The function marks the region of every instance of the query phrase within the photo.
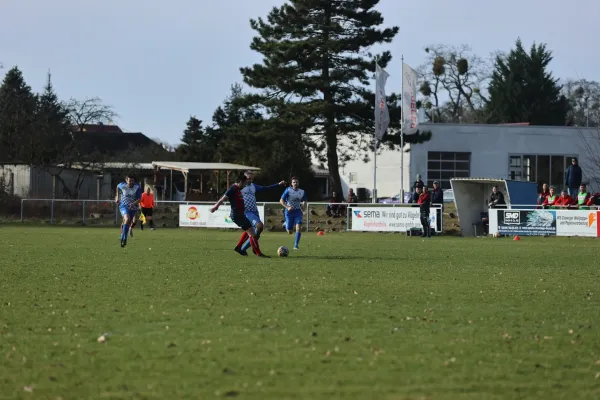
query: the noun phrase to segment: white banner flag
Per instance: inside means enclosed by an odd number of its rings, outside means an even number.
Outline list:
[[[387,106],[385,90],[385,85],[389,74],[376,63],[376,87],[375,110],[375,139],[381,140],[388,127],[390,120],[389,111]]]
[[[414,134],[418,129],[418,117],[416,104],[417,86],[417,74],[411,67],[404,63],[403,64],[402,91],[402,104],[403,126],[403,133],[408,134]]]

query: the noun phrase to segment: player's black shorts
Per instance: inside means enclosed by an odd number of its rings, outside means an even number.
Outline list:
[[[146,208],[142,207],[142,213],[147,217],[152,216],[153,214],[153,208]]]
[[[245,231],[251,228],[253,226],[252,225],[248,218],[244,215],[237,215],[235,216],[231,216],[232,221],[237,225],[243,230]]]

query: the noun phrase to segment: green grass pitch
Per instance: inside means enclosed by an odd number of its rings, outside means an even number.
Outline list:
[[[299,253],[291,251],[289,258],[276,258],[278,245],[293,246],[293,236],[266,232],[261,239],[262,250],[274,258],[242,257],[232,250],[240,233],[209,230],[161,229],[152,232],[136,230],[126,249],[120,248],[117,228],[0,226],[0,399],[198,399],[221,398],[260,399],[558,399],[596,399],[600,397],[600,240],[577,238],[525,238],[517,242],[508,239],[434,238],[427,240],[395,234],[348,233],[319,235],[304,232]],[[105,333],[106,342],[97,341]]]

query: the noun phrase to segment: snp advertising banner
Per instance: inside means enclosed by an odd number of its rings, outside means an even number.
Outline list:
[[[599,212],[595,210],[586,211],[582,210],[561,210],[556,212],[556,234],[559,236],[575,236],[596,237],[600,237],[600,226],[598,223]]]
[[[413,228],[422,228],[419,208],[415,207],[354,207],[350,208],[351,214],[351,231],[401,232],[405,232]],[[441,208],[432,208],[429,219],[430,226],[437,232],[441,232]]]
[[[210,208],[213,206],[208,204],[198,205],[190,204],[188,205],[179,205],[179,226],[184,227],[222,228],[236,229],[240,228],[229,218],[230,210],[230,205],[223,205],[214,213],[210,213]],[[258,210],[261,217],[264,217],[264,206],[258,206]]]

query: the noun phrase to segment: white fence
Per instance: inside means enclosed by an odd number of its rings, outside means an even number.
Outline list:
[[[120,225],[121,217],[118,207],[114,200],[24,199],[23,199],[21,199],[20,222],[41,221],[51,224],[59,224],[72,223],[84,225],[109,224]],[[367,203],[349,205],[341,202],[338,206],[347,207],[346,218],[336,219],[348,231],[405,232],[412,228],[421,228],[420,213],[416,204],[375,204]],[[177,226],[225,228],[237,228],[226,218],[227,203],[211,218],[210,222],[202,216],[213,202],[182,201],[156,201],[155,219],[168,214],[171,221],[176,221]],[[283,220],[283,209],[278,202],[262,202],[257,203],[261,217],[265,220],[274,218]],[[304,230],[308,231],[312,225],[311,217],[316,218],[313,212],[318,215],[320,209],[319,220],[326,218],[323,212],[331,203],[310,202],[306,204]],[[442,232],[442,206],[435,205],[431,207],[430,224],[436,232]],[[201,208],[200,217],[189,218],[189,208],[196,205],[197,213]],[[196,220],[203,223],[189,223]]]

